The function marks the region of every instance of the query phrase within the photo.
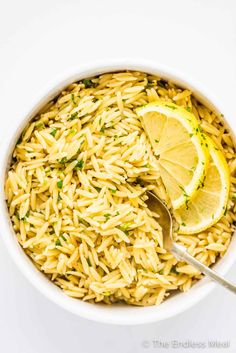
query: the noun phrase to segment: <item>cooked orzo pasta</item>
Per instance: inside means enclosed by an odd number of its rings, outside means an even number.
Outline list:
[[[160,176],[158,163],[135,109],[149,102],[161,100],[172,102],[191,110],[199,121],[202,128],[214,141],[227,160],[231,174],[230,196],[225,214],[214,226],[198,234],[192,235],[178,234],[178,224],[175,224],[174,239],[187,247],[189,252],[200,261],[209,266],[223,256],[230,242],[236,218],[234,201],[236,196],[235,179],[236,160],[232,139],[221,118],[197,101],[189,90],[182,89],[157,77],[140,72],[126,72],[108,73],[71,84],[56,98],[52,101],[27,125],[15,147],[5,187],[10,216],[18,241],[40,271],[70,296],[92,302],[104,302],[108,304],[121,301],[135,305],[158,305],[172,292],[178,290],[187,291],[202,275],[192,267],[180,262],[163,248],[162,230],[145,203],[147,190],[152,190],[172,208]]]

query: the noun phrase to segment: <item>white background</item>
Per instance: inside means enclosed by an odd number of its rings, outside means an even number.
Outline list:
[[[97,59],[123,57],[152,59],[158,63],[170,65],[201,82],[210,91],[221,99],[228,113],[235,116],[236,72],[236,2],[228,0],[180,0],[176,1],[142,0],[111,1],[21,0],[0,0],[0,81],[1,121],[0,138],[14,117],[24,114],[29,102],[46,83],[52,77],[72,65]],[[236,352],[236,299],[232,294],[220,288],[215,289],[205,300],[186,312],[172,319],[144,326],[122,327],[100,324],[81,319],[50,303],[30,285],[16,267],[0,238],[0,353],[93,353],[166,352]],[[180,341],[191,340],[207,343],[208,340],[231,340],[230,349],[158,349],[153,346],[152,340],[170,341],[175,339]],[[229,274],[230,278],[236,282],[236,264]]]

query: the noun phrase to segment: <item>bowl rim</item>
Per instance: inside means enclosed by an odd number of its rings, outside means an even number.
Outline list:
[[[221,100],[217,98],[205,90],[199,82],[195,79],[185,77],[185,75],[170,67],[144,59],[138,59],[123,58],[114,60],[109,59],[101,61],[91,61],[86,64],[74,66],[64,71],[47,82],[42,89],[40,89],[25,109],[25,113],[15,119],[5,132],[5,136],[1,143],[0,166],[0,216],[1,228],[0,232],[7,249],[16,265],[30,282],[43,294],[49,299],[63,308],[81,317],[99,322],[126,325],[132,325],[148,323],[160,321],[174,316],[188,309],[197,303],[205,297],[215,288],[216,284],[205,278],[202,279],[190,289],[188,293],[180,293],[169,299],[159,306],[145,307],[134,307],[126,305],[122,306],[110,306],[87,303],[80,300],[71,298],[67,296],[55,285],[42,274],[31,261],[18,243],[11,226],[11,222],[8,213],[5,200],[4,185],[7,168],[11,154],[16,142],[17,138],[25,125],[49,100],[53,98],[64,88],[71,83],[84,78],[95,76],[99,74],[124,70],[134,70],[141,71],[159,76],[162,78],[171,80],[180,86],[191,89],[196,97],[202,102],[218,113],[225,112],[221,106]],[[235,261],[234,252],[236,245],[235,237],[233,236],[228,250],[222,259],[214,266],[221,275],[225,275]],[[230,127],[229,120],[223,117],[234,136],[234,131],[232,131],[233,123]],[[171,305],[165,304],[172,300],[172,304],[174,299],[174,304]]]

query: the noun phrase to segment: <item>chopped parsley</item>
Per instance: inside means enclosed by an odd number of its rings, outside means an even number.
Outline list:
[[[159,80],[158,83],[159,86],[163,88],[165,88],[166,84],[166,81],[162,80]]]
[[[60,239],[57,239],[55,243],[56,246],[62,246]]]
[[[17,143],[17,145],[21,143],[23,139],[22,136],[22,134],[17,141],[16,145]]]
[[[183,195],[185,199],[185,205],[188,210],[188,208],[189,196],[186,192],[184,188],[180,185],[179,184],[179,188],[183,191]]]
[[[151,80],[148,80],[146,87],[146,89],[151,88],[155,85],[154,84]]]
[[[50,136],[51,134],[54,138],[57,132],[57,129],[56,128],[52,128],[51,133],[50,131]]]
[[[63,185],[63,181],[61,180],[57,182],[57,185],[59,189],[62,189]]]
[[[70,129],[68,133],[70,135],[75,135],[77,132],[77,130],[75,129]]]
[[[75,103],[76,105],[74,94],[72,93],[71,95],[71,99],[74,105]]]
[[[78,112],[74,112],[76,113],[71,114],[70,119],[69,117],[68,121],[71,121],[77,118],[78,118]]]
[[[103,125],[100,130],[100,132],[104,133],[105,131],[105,126]]]
[[[176,110],[178,108],[176,107],[171,105],[165,104],[165,106],[173,110]]]
[[[40,121],[36,123],[35,126],[37,129],[44,129],[45,127],[45,126],[43,122]]]
[[[172,266],[171,271],[173,273],[178,275],[179,273],[177,270],[176,264],[175,266]]]
[[[77,170],[82,170],[84,165],[84,161],[82,160],[77,160],[77,163],[74,168]]]
[[[84,83],[85,88],[89,88],[94,87],[97,85],[94,83],[89,79],[85,79],[83,80],[82,81],[83,85]]]
[[[199,189],[204,187],[204,183],[206,178],[206,174],[203,179],[202,181],[201,179],[198,186],[197,189],[198,191]]]
[[[64,165],[67,161],[67,157],[63,157],[59,162],[60,164]]]
[[[106,217],[106,221],[108,221],[110,219],[111,215],[110,213],[106,213],[107,214],[104,214],[105,219]]]
[[[26,222],[28,217],[29,217],[30,211],[27,211],[24,217],[21,218],[21,221],[22,219],[25,223]]]
[[[110,189],[113,195],[114,194],[115,194],[117,190],[115,189]]]
[[[84,226],[89,227],[90,225],[87,221],[81,218],[79,218],[79,222],[84,225]]]
[[[159,143],[159,139],[157,139],[153,140],[157,143]]]
[[[186,110],[189,112],[191,112],[191,108],[190,107],[186,107]]]
[[[98,193],[99,192],[101,191],[101,188],[98,187],[94,187]]]
[[[118,226],[118,230],[119,229],[125,233],[126,235],[130,235],[129,234],[130,223],[123,223],[125,224],[120,224],[122,225]]]

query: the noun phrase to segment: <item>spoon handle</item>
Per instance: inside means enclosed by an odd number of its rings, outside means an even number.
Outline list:
[[[193,266],[202,273],[203,273],[214,281],[218,283],[226,288],[236,294],[236,285],[225,279],[215,272],[215,271],[203,264],[188,253],[186,248],[176,243],[173,243],[172,251],[171,251],[176,257],[182,261],[184,261]]]

